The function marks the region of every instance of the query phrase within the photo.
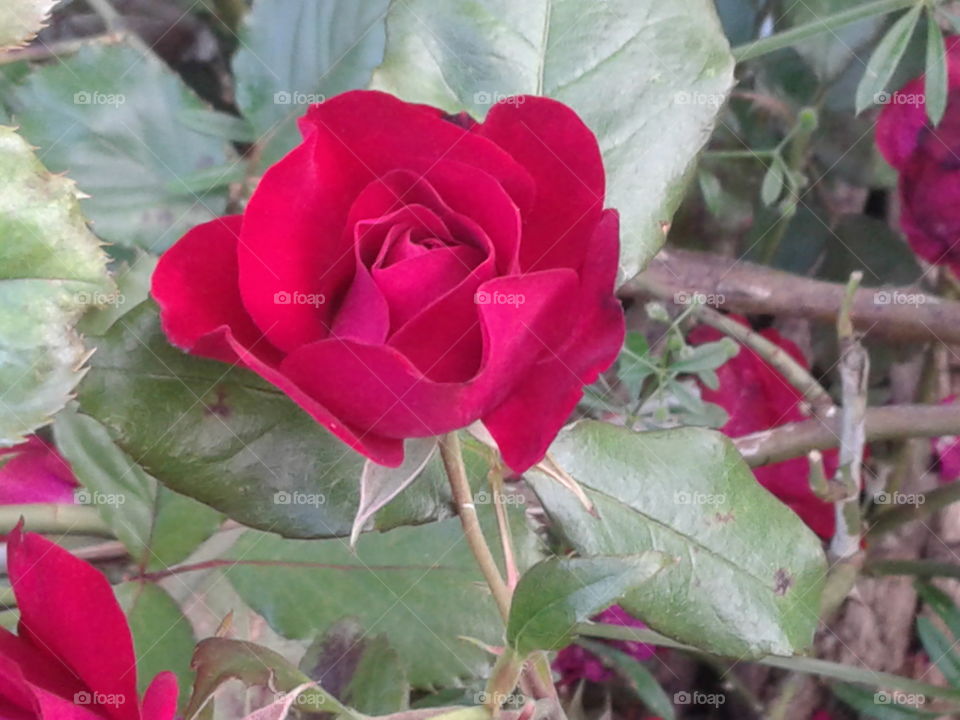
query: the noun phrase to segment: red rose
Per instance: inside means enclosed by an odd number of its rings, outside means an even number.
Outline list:
[[[136,661],[129,627],[106,578],[99,571],[41,536],[15,529],[8,543],[8,572],[21,615],[17,636],[0,627],[0,717],[27,720],[173,720],[178,694],[176,677],[170,673],[159,673],[147,690],[141,705],[137,693]]]
[[[960,163],[956,154],[960,146],[960,36],[947,39],[949,98],[944,117],[936,128],[931,127],[926,116],[923,75],[913,80],[892,96],[880,115],[876,131],[877,146],[889,163],[899,171],[898,189],[901,202],[900,223],[914,252],[929,263],[947,265],[960,276]]]
[[[715,390],[702,386],[702,396],[705,401],[715,403],[727,411],[730,418],[721,430],[730,437],[737,437],[808,419],[801,410],[802,394],[775,369],[748,347],[741,347],[738,354],[718,369],[719,387]],[[754,473],[759,483],[793,510],[810,528],[823,538],[832,537],[835,527],[835,511],[833,505],[814,496],[809,483],[809,462],[804,456],[756,468]],[[809,365],[798,347],[770,327],[759,334],[785,351],[805,368]],[[699,326],[689,335],[689,343],[696,344],[718,340],[724,336],[718,331],[706,326]],[[824,452],[824,465],[828,475],[835,472],[838,462],[836,449]],[[739,315],[728,316],[746,325],[747,321]]]
[[[72,504],[75,500],[74,493],[77,483],[69,464],[54,448],[38,436],[32,435],[25,442],[10,448],[0,449],[0,505],[31,503],[59,503]]]
[[[193,353],[245,366],[275,385],[344,442],[381,465],[400,465],[404,438],[434,436],[483,420],[512,469],[521,472],[540,459],[581,396],[582,388],[613,362],[623,341],[623,312],[613,293],[618,260],[618,215],[603,208],[605,176],[595,136],[567,106],[541,97],[513,97],[493,107],[483,124],[376,92],[356,90],[311,107],[299,123],[304,141],[265,173],[244,214],[225,218],[194,228],[163,256],[153,279],[153,294],[161,307],[163,327],[172,343]]]

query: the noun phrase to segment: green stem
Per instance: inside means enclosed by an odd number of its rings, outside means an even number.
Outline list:
[[[960,579],[960,565],[948,562],[928,560],[878,560],[867,563],[863,573],[875,576],[890,575],[909,575],[922,578],[946,577]]]
[[[960,702],[960,689],[940,687],[896,675],[803,656],[784,657],[778,656],[765,656],[752,661],[759,664],[846,682],[922,694],[930,698],[937,697]],[[577,633],[585,636],[638,642],[672,648],[702,656],[711,656],[711,654],[668,638],[653,631],[622,626],[588,623],[581,623],[576,626]]]
[[[814,377],[799,363],[781,348],[750,328],[706,306],[700,306],[697,311],[697,318],[703,323],[733,338],[743,345],[751,349],[772,365],[797,389],[803,394],[805,399],[815,407],[822,410],[833,406],[833,400]]]
[[[825,32],[831,32],[845,25],[868,18],[893,12],[916,4],[918,0],[873,0],[873,1],[805,23],[776,34],[735,47],[732,51],[736,61],[741,62],[789,47],[809,38]]]
[[[501,615],[506,623],[509,616],[511,594],[500,574],[498,567],[484,536],[478,518],[462,455],[461,447],[458,435],[454,432],[442,436],[439,440],[441,456],[450,485],[455,506],[469,547],[492,593]]]
[[[16,505],[0,506],[0,534],[10,533],[23,518],[26,530],[50,535],[83,535],[110,538],[114,537],[112,532],[102,519],[95,507],[83,505],[51,504],[26,504]]]

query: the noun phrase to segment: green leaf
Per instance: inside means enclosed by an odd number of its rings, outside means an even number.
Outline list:
[[[277,652],[253,643],[223,638],[208,638],[198,644],[191,663],[198,676],[184,717],[192,718],[195,714],[223,683],[231,679],[238,679],[246,686],[261,686],[280,693],[290,692],[311,680]],[[295,704],[299,708],[311,712],[329,712],[355,719],[363,717],[346,707],[318,686],[304,690]]]
[[[32,38],[44,25],[53,7],[59,0],[5,0],[0,8],[0,50],[21,44]]]
[[[561,433],[550,450],[556,462],[584,487],[598,514],[592,517],[574,497],[545,477],[531,473],[528,478],[558,530],[582,556],[621,554],[657,550],[679,558],[679,564],[659,576],[656,582],[630,593],[621,605],[663,634],[714,653],[736,657],[795,653],[810,644],[817,624],[820,596],[826,564],[820,542],[795,514],[760,486],[728,438],[716,432],[693,428],[639,434],[601,422],[583,421]]]
[[[156,675],[162,671],[173,671],[177,676],[180,692],[179,706],[183,708],[194,680],[189,664],[196,643],[190,623],[170,596],[159,586],[153,583],[127,582],[116,587],[115,591],[119,602],[127,616],[136,651],[139,692],[143,693]]]
[[[369,636],[358,622],[349,618],[336,624],[309,648],[300,663],[301,670],[346,704],[364,713],[372,715],[385,715],[406,710],[408,706],[409,686],[403,661],[384,635]]]
[[[358,509],[359,485],[364,459],[331,435],[283,394],[248,371],[217,362],[190,357],[169,345],[160,327],[154,303],[145,303],[118,320],[99,341],[89,374],[79,388],[80,410],[103,424],[119,448],[165,486],[215,508],[243,524],[293,537],[323,537],[348,536]],[[449,514],[449,495],[439,489],[438,472],[433,469],[434,482],[415,483],[380,512],[389,514],[379,528],[426,522]]]
[[[700,345],[689,347],[682,358],[669,367],[673,372],[680,373],[698,374],[702,372],[714,370],[720,367],[729,360],[737,355],[739,351],[739,345],[730,338],[724,338],[718,341],[705,343]]]
[[[576,623],[584,621],[615,603],[629,591],[648,581],[671,561],[661,553],[649,552],[643,554],[605,557],[567,558],[553,557],[536,564],[521,577],[514,592],[507,630],[507,641],[522,657],[535,650],[556,650],[572,643]]]
[[[247,603],[265,618],[274,630],[289,638],[311,639],[346,618],[355,618],[367,632],[382,634],[406,662],[409,681],[416,688],[459,685],[466,678],[486,678],[493,657],[464,637],[475,638],[489,645],[503,644],[502,627],[494,604],[464,539],[459,519],[453,518],[421,527],[396,529],[383,534],[362,534],[353,553],[344,540],[296,541],[251,531],[242,535],[227,556],[237,561],[224,574]],[[513,514],[513,531],[521,569],[532,564],[534,538],[525,526],[521,511]],[[478,506],[489,537],[495,537],[495,524],[491,505]]]
[[[24,83],[12,89],[9,98],[24,136],[43,150],[44,160],[54,171],[68,171],[89,198],[82,202],[100,237],[120,245],[136,245],[157,253],[168,247],[188,229],[224,213],[227,191],[223,186],[208,193],[198,192],[187,181],[199,171],[224,166],[237,160],[224,141],[192,131],[178,119],[183,111],[205,109],[202,103],[172,71],[160,61],[125,45],[92,45],[36,70]]]
[[[373,86],[393,93],[408,101],[428,103],[452,111],[466,110],[479,117],[500,97],[519,94],[545,95],[569,104],[598,136],[607,171],[608,205],[619,209],[623,227],[621,246],[621,280],[634,276],[664,244],[664,229],[679,203],[696,155],[710,136],[714,121],[732,84],[733,60],[711,1],[612,0],[586,3],[576,0],[445,0],[407,0],[391,4],[387,24],[386,59],[374,75]]]
[[[960,658],[953,650],[954,642],[946,637],[933,623],[928,617],[918,617],[917,622],[917,632],[920,640],[930,659],[940,670],[948,682],[955,687],[960,687]]]
[[[928,117],[934,126],[938,125],[944,116],[948,99],[948,78],[946,54],[946,48],[942,34],[933,12],[928,7],[927,14],[926,67],[924,87],[925,105]]]
[[[633,657],[614,647],[600,642],[585,640],[580,640],[578,643],[602,659],[620,675],[625,678],[638,697],[649,709],[663,720],[673,720],[676,716],[673,703],[650,671]]]
[[[890,28],[878,44],[871,57],[856,91],[856,114],[860,113],[867,108],[884,100],[887,95],[886,90],[887,84],[895,71],[905,51],[919,19],[923,5],[918,3],[898,19]]]
[[[208,109],[185,109],[178,114],[178,118],[185,127],[205,135],[239,143],[252,143],[257,140],[257,136],[252,126],[243,118],[230,114]]]
[[[164,569],[184,559],[217,529],[222,519],[220,514],[211,508],[163,487],[141,467],[115,445],[106,428],[92,418],[68,409],[57,416],[54,426],[57,447],[69,462],[84,490],[75,493],[79,502],[96,506],[107,525],[124,544],[133,559],[143,569]]]
[[[960,638],[960,610],[951,597],[934,585],[928,582],[917,582],[916,589],[920,598],[932,608],[943,620],[955,638]]]
[[[897,692],[865,690],[854,686],[837,684],[831,687],[834,694],[842,701],[862,714],[866,717],[878,720],[915,720],[919,718],[933,718],[942,717],[941,713],[920,710],[903,704],[902,700],[925,698],[921,695],[909,694]]]
[[[308,104],[322,101],[337,94],[366,86],[373,70],[382,61],[384,45],[384,15],[390,0],[256,0],[241,33],[241,46],[233,61],[238,105],[264,148],[261,155],[264,166],[274,163],[300,141],[295,120],[304,113]]]
[[[74,327],[84,310],[109,296],[113,289],[106,271],[106,258],[81,214],[74,183],[67,178],[47,173],[26,141],[9,128],[0,127],[0,309],[0,446],[15,444],[63,408],[83,374],[82,366],[88,353]]]

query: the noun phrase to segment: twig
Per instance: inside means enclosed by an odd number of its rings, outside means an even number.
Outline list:
[[[844,285],[811,279],[714,254],[669,248],[661,251],[644,271],[621,287],[619,293],[622,297],[651,296],[671,302],[679,295],[689,296],[693,294],[711,296],[726,310],[746,314],[768,314],[780,317],[800,317],[831,324],[835,323],[845,292]],[[960,302],[923,294],[915,288],[864,288],[855,293],[851,316],[855,328],[876,337],[893,341],[932,342],[960,345]]]
[[[108,538],[114,538],[113,533],[103,520],[95,507],[83,505],[57,504],[25,504],[0,506],[0,533],[10,533],[22,518],[27,531],[55,535],[83,535]]]
[[[458,435],[454,432],[442,436],[439,441],[441,456],[451,488],[455,507],[460,518],[466,540],[483,575],[492,593],[501,615],[506,623],[509,616],[511,594],[500,574],[493,556],[487,544],[479,522],[464,464]]]
[[[823,450],[838,447],[841,428],[840,416],[822,419],[818,418],[784,425],[772,429],[735,438],[734,443],[750,467],[758,467],[805,455],[811,450]],[[960,434],[960,413],[956,406],[906,404],[868,408],[864,415],[864,427],[866,442],[872,442],[917,437],[935,437]]]
[[[836,515],[836,526],[830,549],[835,558],[845,560],[857,554],[860,549],[861,515],[859,496],[862,485],[862,466],[865,443],[865,418],[869,357],[856,335],[851,318],[853,299],[862,277],[862,272],[852,272],[838,320],[837,329],[840,345],[840,370],[843,399],[841,421],[841,438],[838,469],[832,481],[843,490],[843,497],[835,503]]]
[[[829,416],[829,409],[833,407],[833,401],[817,380],[799,363],[781,348],[746,326],[706,306],[700,306],[696,314],[700,321],[735,339],[758,354],[781,373],[787,381],[801,392],[806,400],[821,414]]]
[[[741,62],[794,45],[816,35],[827,32],[832,32],[839,28],[859,20],[889,13],[916,4],[917,0],[874,0],[858,6],[825,16],[778,33],[735,47],[732,52],[737,61]]]

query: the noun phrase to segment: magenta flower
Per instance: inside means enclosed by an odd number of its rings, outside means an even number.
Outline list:
[[[67,461],[49,444],[35,434],[22,443],[13,447],[0,450],[0,505],[32,503],[73,503],[77,482]]]
[[[898,191],[901,202],[900,223],[914,252],[928,262],[949,267],[960,276],[960,121],[960,35],[947,39],[947,54],[949,98],[944,117],[935,129],[929,124],[926,114],[923,76],[916,78],[892,95],[879,117],[876,132],[877,147],[885,158],[899,173]]]
[[[613,671],[606,667],[603,661],[588,650],[578,645],[572,645],[559,652],[553,663],[553,669],[561,675],[560,683],[568,685],[584,680],[595,682],[603,682],[613,677]],[[597,622],[630,627],[645,628],[645,624],[632,616],[619,605],[614,605],[593,618]],[[654,656],[655,648],[640,642],[626,641],[603,641],[638,660],[646,660]]]
[[[939,478],[941,483],[948,483],[960,479],[960,439],[956,436],[946,436],[932,439],[933,452],[939,463]],[[957,403],[960,396],[953,395],[943,400],[943,404]]]

